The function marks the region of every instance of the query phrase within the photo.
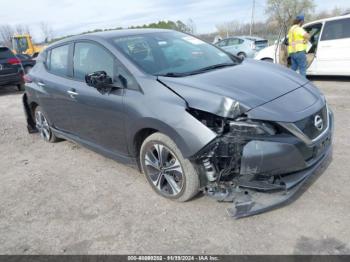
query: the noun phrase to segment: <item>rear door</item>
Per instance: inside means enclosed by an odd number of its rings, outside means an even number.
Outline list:
[[[330,21],[326,21],[324,27],[320,41],[317,54],[317,58],[318,62],[317,71],[318,74],[333,75],[350,75],[350,18],[341,19]]]
[[[50,49],[46,51],[46,60],[43,64],[39,73],[33,72],[33,81],[36,86],[38,93],[40,104],[45,112],[47,113],[49,120],[52,126],[63,131],[69,131],[72,124],[71,114],[66,110],[71,106],[71,101],[67,93],[70,87],[71,67],[69,61],[69,56],[72,51],[72,44],[68,43]]]

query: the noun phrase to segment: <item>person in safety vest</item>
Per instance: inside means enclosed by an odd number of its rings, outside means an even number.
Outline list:
[[[301,27],[304,22],[304,15],[298,15],[294,21],[292,26],[289,31],[288,36],[288,53],[291,58],[291,69],[295,71],[299,70],[299,73],[304,76],[306,76],[307,62],[306,53],[308,40],[310,39],[310,35]]]

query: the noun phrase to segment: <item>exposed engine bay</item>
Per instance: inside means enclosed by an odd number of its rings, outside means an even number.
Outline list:
[[[202,192],[220,202],[233,202],[233,207],[226,209],[231,217],[240,218],[260,213],[269,210],[282,204],[291,198],[308,178],[318,170],[321,162],[325,165],[325,159],[331,155],[331,139],[330,135],[322,141],[322,152],[313,155],[313,161],[304,161],[307,157],[303,157],[296,148],[300,145],[295,143],[289,132],[276,124],[272,123],[251,120],[244,115],[232,120],[194,109],[189,109],[191,114],[205,125],[219,135],[192,159],[200,174],[204,174],[201,178]]]

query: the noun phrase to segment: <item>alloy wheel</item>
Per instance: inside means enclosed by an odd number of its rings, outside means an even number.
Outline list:
[[[39,132],[41,136],[44,140],[49,141],[51,137],[51,131],[47,120],[44,115],[41,111],[36,111],[35,114],[36,127]]]
[[[150,145],[145,154],[144,160],[145,172],[156,189],[161,193],[167,196],[173,197],[178,195],[182,191],[184,184],[184,175],[182,167],[178,159],[173,152],[165,146],[161,144],[155,143]]]

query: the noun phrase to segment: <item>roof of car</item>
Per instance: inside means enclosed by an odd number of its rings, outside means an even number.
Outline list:
[[[241,36],[239,37],[251,40],[265,40],[265,39],[260,37],[254,36]]]
[[[107,39],[120,37],[129,36],[139,35],[151,33],[167,32],[171,32],[174,30],[160,29],[115,29],[117,30],[113,30],[98,32],[83,34],[76,35],[69,37],[63,39],[53,43],[49,46],[55,46],[65,42],[77,40],[82,39],[97,39],[95,38],[102,39]]]
[[[227,38],[221,39],[223,40],[235,38],[246,39],[253,41],[260,40],[267,40],[265,39],[260,37],[254,36],[246,36],[242,35],[244,36],[232,36]]]
[[[98,32],[83,34],[76,35],[62,39],[49,45],[46,49],[60,45],[70,41],[78,40],[91,39],[89,40],[104,39],[108,39],[122,37],[139,35],[151,33],[168,32],[174,32],[174,30],[162,29],[115,29],[117,30],[113,30]]]
[[[132,35],[139,35],[148,33],[167,32],[172,31],[174,30],[160,29],[155,29],[149,28],[151,29],[127,29],[113,30],[100,32],[85,34],[93,36],[94,35],[102,37],[107,39],[108,38],[120,37]]]
[[[305,24],[304,26],[306,26],[317,23],[321,23],[323,22],[337,20],[346,18],[350,18],[350,14],[343,14],[345,15],[338,16],[327,18],[317,20],[313,21],[311,21]]]

